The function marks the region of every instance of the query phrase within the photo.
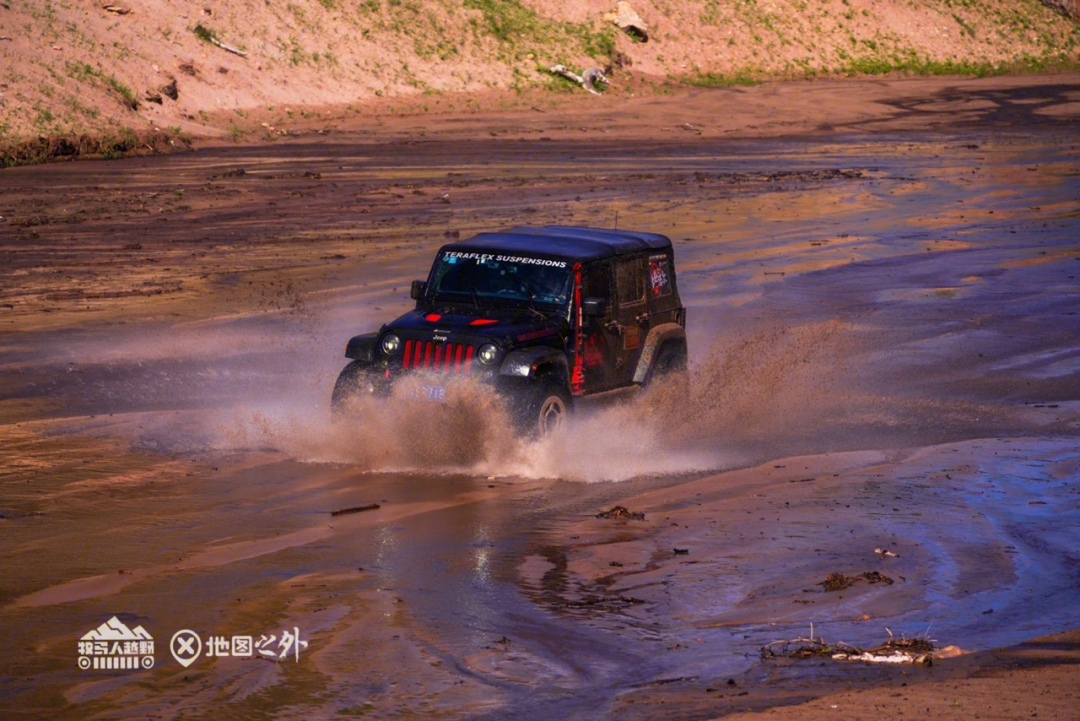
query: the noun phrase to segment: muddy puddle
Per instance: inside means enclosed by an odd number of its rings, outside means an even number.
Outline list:
[[[0,661],[0,704],[25,718],[205,717],[704,718],[800,701],[851,683],[932,682],[950,670],[761,661],[761,646],[808,632],[870,648],[896,632],[975,652],[1080,626],[1076,580],[1080,407],[1080,139],[1071,127],[1031,130],[733,141],[682,139],[627,148],[598,141],[401,143],[391,155],[341,136],[311,145],[212,149],[184,156],[4,171],[0,199],[8,203],[0,323],[0,621],[9,650]],[[607,404],[583,404],[566,434],[534,443],[510,435],[500,403],[482,388],[462,384],[438,408],[402,394],[388,407],[360,408],[351,423],[332,425],[327,406],[345,340],[405,310],[408,286],[447,238],[519,223],[609,224],[672,236],[691,349],[691,379]],[[80,670],[78,641],[113,616],[154,636],[154,665],[146,670]],[[170,655],[170,639],[183,628],[205,638],[299,631],[306,643],[295,658],[204,656],[184,668]],[[824,591],[828,575],[872,573],[892,580]],[[596,518],[616,504],[645,517]],[[333,510],[379,506],[333,517]]]

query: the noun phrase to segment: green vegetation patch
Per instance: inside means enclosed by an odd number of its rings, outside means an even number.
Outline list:
[[[743,69],[731,74],[726,74],[715,72],[700,72],[695,75],[688,76],[681,79],[683,83],[694,86],[703,87],[728,87],[757,85],[760,81],[747,69]]]
[[[911,51],[901,56],[895,55],[891,57],[869,56],[849,59],[838,71],[850,75],[881,75],[896,73],[925,76],[950,75],[959,75],[981,77],[999,76],[1008,74],[1073,70],[1080,68],[1080,60],[1063,55],[1053,56],[1025,56],[1012,60],[995,63],[984,61],[952,60],[934,60]]]
[[[464,0],[464,7],[481,11],[487,28],[491,35],[503,42],[512,42],[536,34],[543,29],[546,24],[535,12],[523,6],[516,0]]]
[[[80,158],[115,159],[137,152],[172,152],[189,149],[191,145],[190,140],[175,133],[155,132],[138,132],[129,128],[122,128],[116,131],[98,135],[80,134],[41,136],[28,140],[0,145],[0,168],[38,164],[60,160],[72,160]]]
[[[113,76],[93,67],[86,63],[68,63],[67,71],[70,76],[78,80],[96,79],[104,83],[114,91],[120,98],[125,106],[133,110],[139,108],[139,100],[134,91]]]
[[[615,29],[606,26],[600,30],[594,30],[592,24],[549,20],[523,5],[517,0],[463,0],[464,8],[481,11],[482,20],[474,25],[479,36],[489,36],[499,42],[510,55],[522,56],[529,50],[543,63],[558,62],[569,65],[574,64],[573,57],[579,53],[609,64],[615,56]]]
[[[220,40],[214,31],[206,27],[199,22],[193,29],[194,34],[202,41],[212,44],[216,44],[220,42]]]

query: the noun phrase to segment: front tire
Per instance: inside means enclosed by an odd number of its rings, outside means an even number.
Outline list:
[[[572,408],[572,398],[565,384],[554,377],[548,377],[540,380],[528,394],[521,418],[522,430],[531,435],[545,437],[556,432],[564,426]]]
[[[373,394],[375,391],[374,376],[368,367],[358,361],[353,361],[343,369],[336,380],[331,399],[331,411],[334,416],[341,415],[351,398],[366,394]]]

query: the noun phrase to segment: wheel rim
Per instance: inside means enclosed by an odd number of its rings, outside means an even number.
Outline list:
[[[562,426],[566,416],[566,405],[561,397],[553,395],[546,398],[541,407],[539,415],[538,426],[541,435],[548,435]]]

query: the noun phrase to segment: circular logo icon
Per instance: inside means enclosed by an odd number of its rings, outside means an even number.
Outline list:
[[[144,656],[141,660],[141,664],[143,669],[151,669],[153,666],[155,661],[153,656]]]
[[[189,666],[200,656],[202,649],[202,645],[201,640],[195,632],[187,629],[183,629],[173,634],[170,644],[170,650],[175,660],[185,668]]]
[[[80,669],[85,670],[89,669],[91,665],[91,659],[84,656],[78,657],[78,665]]]

